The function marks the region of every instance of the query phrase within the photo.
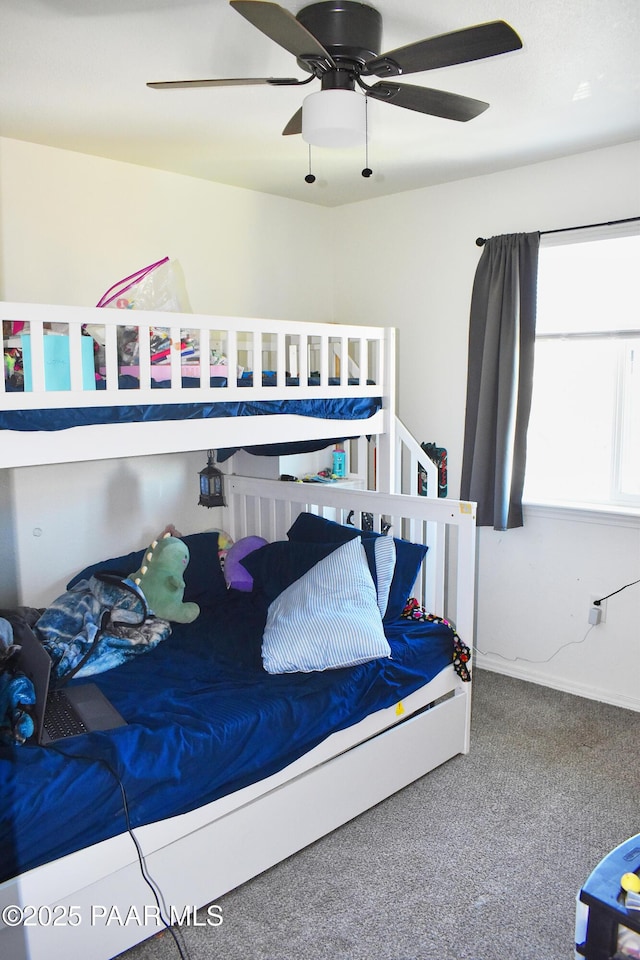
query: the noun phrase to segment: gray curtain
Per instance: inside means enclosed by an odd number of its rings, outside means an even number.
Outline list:
[[[461,489],[461,498],[478,502],[477,523],[500,531],[523,525],[521,500],[524,481],[526,451],[526,436],[531,403],[536,312],[537,271],[540,233],[496,236],[486,241],[474,280],[470,316],[467,393]]]

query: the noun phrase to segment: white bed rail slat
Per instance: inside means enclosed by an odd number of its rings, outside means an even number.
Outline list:
[[[32,369],[31,367],[32,392],[37,393],[45,390],[44,361],[44,348],[42,339],[43,335],[43,325],[41,321],[35,321],[31,324],[30,333],[31,359]]]
[[[369,378],[369,362],[367,341],[361,338],[358,340],[359,346],[359,356],[358,369],[356,375],[359,376],[362,382],[366,383]]]
[[[180,385],[181,377],[181,328],[176,326],[171,326],[169,332],[171,345],[170,360],[172,389]]]
[[[343,385],[348,381],[349,366],[348,361],[348,341],[345,336],[341,336],[338,341],[338,354],[340,363],[339,368],[339,376],[340,384]]]
[[[72,391],[83,391],[83,378],[82,357],[81,350],[82,346],[81,339],[81,331],[76,324],[69,329],[69,347],[70,369],[70,383]]]
[[[301,333],[298,336],[298,364],[299,368],[298,372],[298,376],[301,383],[306,383],[309,375],[309,359],[308,338],[305,334]]]
[[[286,336],[277,337],[276,348],[276,376],[278,389],[285,386],[287,367],[287,351]]]
[[[329,363],[329,344],[328,339],[324,338],[320,341],[319,356],[319,365],[320,381],[322,386],[326,385],[331,374]]]
[[[110,394],[118,389],[118,351],[117,338],[118,328],[114,325],[109,325],[104,327],[105,343],[105,359],[107,386],[107,390]]]
[[[263,363],[262,359],[263,349],[262,333],[256,329],[252,334],[252,361],[251,366],[254,371],[253,393],[261,394],[264,392],[262,375]]]
[[[225,390],[227,391],[231,388],[232,378],[232,371],[237,370],[238,366],[238,343],[237,330],[233,329],[228,329],[226,339],[227,347],[227,356],[229,376]]]
[[[144,384],[150,383],[151,375],[151,356],[150,349],[149,328],[149,324],[141,324],[138,328],[138,359],[140,386],[141,392]]]

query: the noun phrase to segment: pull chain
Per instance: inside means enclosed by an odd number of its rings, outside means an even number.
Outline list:
[[[371,177],[373,172],[369,165],[369,142],[368,119],[368,98],[365,94],[365,167],[362,171],[362,176],[366,178]]]
[[[311,144],[309,144],[308,149],[309,167],[309,171],[305,178],[305,182],[311,184],[315,182],[316,178],[311,171]]]

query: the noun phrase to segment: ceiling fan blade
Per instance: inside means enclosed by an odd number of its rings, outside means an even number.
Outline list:
[[[503,21],[499,20],[478,25],[419,41],[383,54],[369,61],[363,74],[384,77],[420,72],[491,57],[522,48],[522,41],[510,25]]]
[[[396,106],[447,119],[465,122],[479,115],[489,107],[488,103],[449,92],[407,84],[401,84],[382,81],[367,89],[367,94]]]
[[[298,21],[294,15],[278,4],[264,0],[230,0],[230,5],[258,29],[271,39],[298,58],[318,58],[334,66],[334,62],[329,53],[315,37]]]
[[[302,108],[301,106],[291,118],[285,127],[282,132],[283,136],[298,134],[302,134]]]
[[[307,83],[307,80],[298,80],[294,78],[223,78],[219,79],[147,82],[146,86],[156,89],[178,88],[224,86],[243,85],[257,85],[261,84],[278,85],[295,85]]]

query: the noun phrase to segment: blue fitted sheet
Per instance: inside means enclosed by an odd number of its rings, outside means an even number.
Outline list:
[[[0,880],[125,831],[120,789],[100,757],[117,771],[125,788],[133,827],[183,813],[275,773],[337,731],[355,723],[376,710],[393,705],[437,675],[452,659],[452,630],[441,624],[400,620],[384,625],[392,650],[392,658],[322,673],[269,676],[260,665],[260,644],[267,607],[233,590],[213,610],[205,608],[193,625],[173,625],[172,635],[151,652],[94,679],[127,720],[129,725],[109,732],[89,734],[57,744],[68,756],[40,747],[0,745]]]
[[[165,404],[135,404],[115,406],[0,411],[0,429],[19,431],[52,431],[93,424],[212,419],[211,418],[291,414],[307,417],[341,420],[363,420],[373,416],[383,405],[380,397],[321,397],[314,399],[227,401],[219,400],[195,403],[185,402]],[[139,386],[138,380],[129,376],[119,377],[120,389],[133,390]],[[170,389],[170,382],[151,380],[151,388]],[[192,388],[201,386],[197,379],[183,378],[183,387]],[[245,376],[237,381],[238,387],[251,387],[253,378]],[[263,386],[276,386],[275,376],[263,375]],[[225,387],[225,378],[211,378],[210,387]],[[320,380],[311,376],[307,382],[312,386],[319,386]],[[287,386],[298,385],[298,379],[287,378]],[[328,385],[336,385],[340,381],[330,380]],[[358,380],[349,380],[353,386]],[[8,392],[17,392],[8,387]]]

